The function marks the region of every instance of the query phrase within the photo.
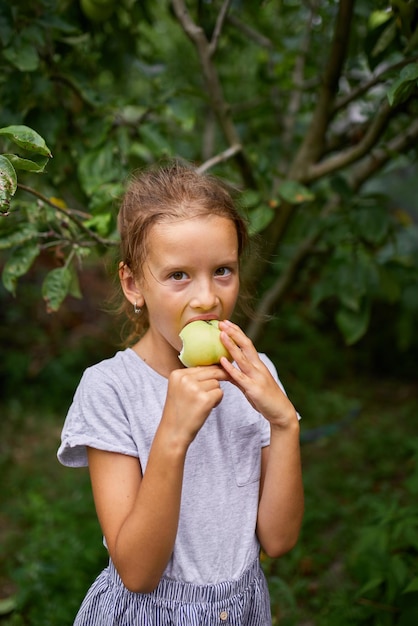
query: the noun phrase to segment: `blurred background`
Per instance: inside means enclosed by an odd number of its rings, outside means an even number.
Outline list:
[[[180,156],[221,177],[231,187],[249,224],[253,246],[243,264],[242,275],[259,318],[253,320],[243,308],[236,318],[260,349],[272,357],[288,393],[301,415],[306,511],[300,542],[291,553],[276,561],[261,556],[271,590],[274,626],[415,626],[418,618],[418,419],[418,199],[417,155],[418,123],[418,7],[416,1],[374,2],[343,0],[195,1],[31,0],[0,1],[0,268],[0,469],[1,473],[0,536],[0,623],[9,626],[69,626],[89,585],[107,560],[91,497],[88,472],[61,467],[55,459],[63,420],[84,368],[122,349],[123,324],[112,312],[118,257],[115,227],[118,201],[130,171],[169,157]]]

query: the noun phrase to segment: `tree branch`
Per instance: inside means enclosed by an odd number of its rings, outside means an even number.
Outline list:
[[[367,159],[361,162],[352,173],[350,177],[350,186],[356,193],[363,184],[392,159],[394,154],[401,154],[411,148],[416,146],[418,137],[418,120],[415,120],[407,127],[403,133],[400,133],[390,141],[383,147],[379,147],[370,154]]]
[[[90,109],[94,110],[97,105],[90,99],[88,97],[77,84],[75,80],[68,76],[63,74],[51,74],[50,76],[51,80],[65,85],[71,89],[75,93],[79,99],[87,105]]]
[[[319,92],[317,105],[304,141],[293,163],[289,173],[289,178],[297,180],[303,179],[309,166],[317,161],[322,154],[327,129],[332,116],[333,105],[338,88],[339,81],[349,45],[350,26],[353,13],[354,0],[340,0],[334,30],[328,65],[325,71],[321,88]]]
[[[228,13],[231,2],[231,0],[224,0],[224,1],[217,18],[211,41],[209,45],[209,53],[211,57],[215,54],[224,23]]]
[[[305,238],[300,244],[286,269],[272,286],[265,292],[260,301],[256,311],[257,316],[255,320],[250,321],[246,329],[246,333],[253,341],[257,341],[263,330],[263,318],[271,314],[294,281],[297,273],[322,235],[322,231],[318,230],[317,232]],[[408,149],[416,146],[418,138],[418,119],[407,127],[403,133],[399,134],[384,146],[377,149],[358,165],[349,180],[350,187],[355,192],[388,162],[392,159],[394,153],[402,154]],[[338,201],[338,196],[333,196],[323,211],[322,215],[329,213]]]
[[[172,0],[174,11],[181,26],[194,45],[197,51],[203,72],[207,91],[213,108],[225,137],[229,146],[234,146],[241,143],[240,138],[232,121],[230,108],[224,97],[221,83],[215,67],[212,61],[209,43],[202,28],[194,23],[186,7],[184,0]],[[236,160],[241,172],[244,183],[247,187],[256,188],[256,182],[252,172],[252,168],[243,151],[236,152]]]
[[[58,205],[38,191],[25,185],[18,183],[17,187],[23,191],[31,194],[39,199],[46,204],[50,206],[73,222],[73,223],[91,239],[103,246],[114,246],[118,244],[117,240],[105,239],[101,237],[84,225],[82,221],[70,209],[66,209]]]
[[[237,154],[238,152],[242,150],[242,146],[240,144],[236,144],[238,145],[232,146],[221,153],[209,159],[204,163],[200,165],[197,169],[197,173],[203,173],[218,164],[226,161]]]
[[[418,54],[386,67],[380,72],[367,81],[337,100],[333,112],[334,115],[343,109],[347,107],[350,103],[355,101],[366,93],[372,88],[378,84],[382,83],[387,75],[401,69],[407,65],[418,60]]]
[[[277,303],[283,296],[294,281],[296,273],[304,261],[309,255],[320,237],[322,231],[318,231],[305,238],[299,245],[293,257],[289,263],[285,271],[281,274],[277,280],[263,295],[257,307],[256,314],[256,319],[250,321],[245,330],[246,334],[251,338],[253,342],[257,341],[262,332],[266,316],[270,315]]]
[[[329,158],[324,161],[310,165],[306,173],[304,180],[305,183],[312,182],[333,172],[341,169],[360,159],[373,148],[386,128],[390,119],[394,114],[396,109],[390,106],[388,102],[384,101],[369,126],[361,141],[356,145]]]
[[[241,31],[247,38],[252,40],[258,45],[269,50],[274,50],[274,46],[270,39],[266,37],[247,24],[244,23],[232,13],[227,16],[227,21],[235,27],[236,29]]]
[[[288,106],[283,119],[283,127],[282,144],[286,147],[290,147],[293,136],[296,120],[297,113],[299,112],[303,90],[303,84],[306,61],[310,46],[313,22],[317,9],[317,1],[314,6],[310,7],[310,16],[307,21],[304,35],[301,43],[300,52],[296,59],[292,76],[293,89],[290,97]]]

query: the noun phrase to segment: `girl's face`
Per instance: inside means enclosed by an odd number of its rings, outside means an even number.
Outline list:
[[[136,294],[134,298],[139,306],[147,305],[149,320],[149,329],[143,339],[143,346],[167,358],[171,355],[176,357],[171,361],[179,367],[178,354],[181,348],[180,332],[186,324],[197,319],[229,319],[232,313],[238,296],[239,280],[238,240],[234,223],[227,218],[213,215],[195,217],[174,222],[165,222],[156,224],[151,228],[147,241],[147,255],[143,266],[141,279],[135,283]]]

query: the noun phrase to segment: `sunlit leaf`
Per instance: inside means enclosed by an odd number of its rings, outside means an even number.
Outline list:
[[[312,201],[315,197],[311,190],[295,181],[289,180],[283,182],[280,186],[278,190],[279,195],[286,201],[292,204],[297,204]]]
[[[51,158],[52,155],[44,140],[37,132],[25,125],[11,125],[11,126],[0,128],[0,135],[4,136],[26,150]]]
[[[17,596],[16,594],[2,599],[0,599],[0,616],[4,616],[14,611],[18,605]]]
[[[110,212],[96,215],[89,219],[84,222],[84,225],[88,228],[93,230],[103,237],[107,236],[110,232],[110,229],[112,221],[112,215]]]
[[[72,274],[68,267],[63,267],[59,268],[55,268],[48,273],[45,278],[42,287],[42,295],[45,301],[48,312],[52,312],[57,311],[70,290],[72,279]]]
[[[375,10],[370,13],[368,24],[369,28],[373,29],[381,25],[386,22],[390,19],[392,19],[392,13],[385,10]]]
[[[18,156],[14,154],[4,154],[3,156],[7,158],[12,164],[15,169],[18,170],[31,171],[29,172],[39,173],[43,172],[50,158],[45,156],[39,158],[38,161],[23,158]]]
[[[15,193],[17,188],[17,182],[16,171],[8,158],[0,154],[0,212],[6,213],[9,209],[11,199]]]

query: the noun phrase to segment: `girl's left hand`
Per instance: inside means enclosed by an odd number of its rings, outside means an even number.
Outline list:
[[[260,359],[256,349],[251,341],[237,325],[226,320],[220,322],[219,327],[221,331],[221,339],[238,367],[229,362],[224,356],[221,360],[221,364],[230,377],[231,382],[239,388],[256,411],[262,414],[273,426],[286,427],[292,423],[297,418],[295,409],[266,366]]]

